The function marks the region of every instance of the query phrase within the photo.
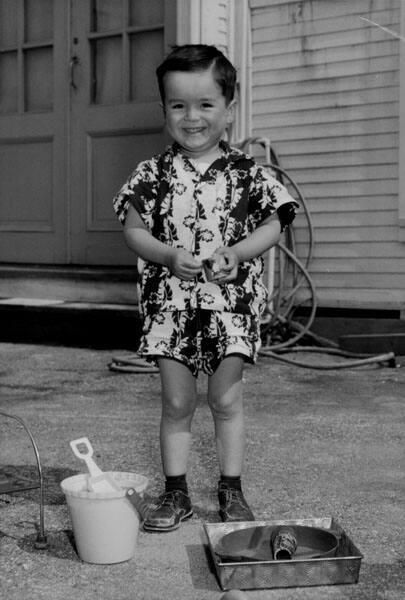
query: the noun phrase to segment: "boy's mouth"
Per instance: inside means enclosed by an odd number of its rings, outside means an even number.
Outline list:
[[[192,128],[184,128],[184,131],[188,134],[192,134],[201,133],[203,130],[204,132],[204,127],[194,127]]]

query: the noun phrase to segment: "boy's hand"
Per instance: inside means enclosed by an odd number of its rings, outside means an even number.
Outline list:
[[[193,280],[202,270],[202,265],[201,261],[197,261],[190,252],[180,248],[173,248],[173,251],[169,257],[168,266],[172,273],[177,277],[183,280]]]
[[[215,250],[214,256],[220,270],[212,276],[212,281],[219,284],[228,282],[236,279],[238,270],[239,259],[235,251],[230,247],[222,247]]]

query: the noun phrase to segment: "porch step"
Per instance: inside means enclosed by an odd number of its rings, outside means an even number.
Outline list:
[[[142,322],[136,305],[87,302],[71,302],[52,299],[24,298],[0,299],[0,342],[44,344],[94,348],[127,349],[135,352],[139,342]]]
[[[136,268],[99,268],[1,265],[0,270],[0,341],[16,343],[40,343],[83,347],[126,349],[135,350],[139,341],[141,328],[141,321],[138,310],[137,281]]]
[[[137,295],[137,272],[136,267],[80,267],[48,266],[0,265],[0,298],[28,298],[62,300],[72,302],[80,302],[126,304],[136,304],[138,300]]]

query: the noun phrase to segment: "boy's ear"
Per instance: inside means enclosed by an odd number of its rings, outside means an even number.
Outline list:
[[[233,122],[235,117],[235,113],[237,101],[238,100],[234,99],[228,104],[227,109],[227,123],[231,123]]]
[[[163,114],[165,118],[166,114],[164,103],[160,102],[159,104],[163,111]]]

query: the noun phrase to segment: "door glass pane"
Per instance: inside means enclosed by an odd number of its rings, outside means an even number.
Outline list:
[[[92,102],[98,104],[114,104],[122,102],[122,40],[121,36],[102,39],[92,42],[92,67],[93,79]]]
[[[164,19],[164,5],[165,3],[160,0],[129,0],[130,22],[130,26],[143,26],[163,23]]]
[[[164,49],[163,31],[157,31],[137,34],[130,36],[130,75],[131,79],[130,90],[130,100],[144,100],[148,99],[152,100],[158,98],[158,89],[155,72],[156,69],[163,59]]]
[[[0,113],[16,113],[18,109],[18,95],[17,72],[17,52],[0,53]]]
[[[53,0],[25,0],[24,4],[25,8],[24,20],[25,24],[25,41],[30,42],[34,42],[44,40],[49,40],[53,38]]]
[[[4,48],[17,45],[17,21],[16,4],[15,0],[0,0],[0,47]]]
[[[25,111],[40,111],[52,109],[53,101],[53,65],[52,48],[42,48],[25,51],[24,56],[25,90]]]
[[[123,24],[122,20],[123,0],[93,0],[92,5],[92,31],[106,31],[116,29],[121,29]]]

